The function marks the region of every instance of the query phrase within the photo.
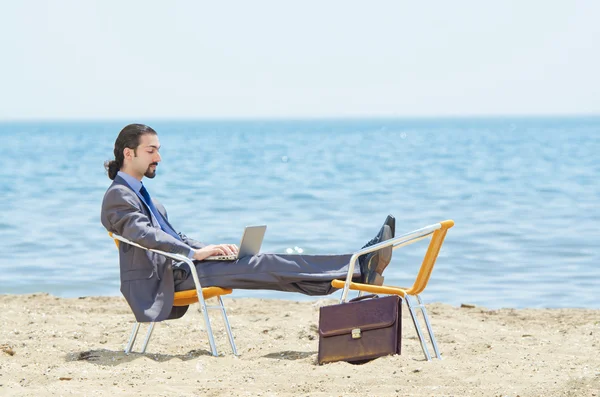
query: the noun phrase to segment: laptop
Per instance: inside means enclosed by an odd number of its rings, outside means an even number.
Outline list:
[[[266,229],[266,225],[260,225],[256,226],[247,226],[244,231],[237,255],[229,255],[210,256],[204,259],[206,260],[233,261],[246,256],[252,256],[258,254],[260,250]]]

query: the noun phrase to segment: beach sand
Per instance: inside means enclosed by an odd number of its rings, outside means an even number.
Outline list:
[[[201,316],[195,304],[183,319],[158,323],[145,356],[133,352],[128,357],[122,351],[134,319],[122,297],[59,298],[46,294],[0,295],[0,396],[44,396],[48,395],[105,396],[153,395],[164,396],[540,396],[600,396],[600,311],[579,309],[510,309],[490,310],[480,307],[464,308],[435,303],[427,306],[444,360],[425,361],[407,310],[403,306],[403,330],[402,355],[383,357],[363,365],[353,365],[341,362],[320,366],[316,363],[318,344],[317,324],[319,307],[337,302],[330,299],[316,299],[310,302],[230,298],[226,302],[240,357],[231,356],[221,317],[215,312],[212,316],[220,357],[210,357]],[[140,346],[146,329],[143,325],[136,346]]]

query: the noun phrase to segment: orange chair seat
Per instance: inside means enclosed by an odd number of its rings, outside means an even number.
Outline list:
[[[351,282],[349,288],[351,290],[357,290],[371,293],[380,294],[391,294],[398,295],[404,297],[408,293],[408,289],[404,288],[389,286],[381,286]],[[340,289],[344,288],[345,282],[346,281],[334,279],[331,284],[334,288],[338,288]]]
[[[174,297],[174,302],[173,306],[186,306],[198,302],[198,298],[196,289],[175,292]],[[202,289],[202,294],[204,299],[208,299],[219,296],[231,294],[232,293],[232,289],[223,288],[219,287],[207,287]]]

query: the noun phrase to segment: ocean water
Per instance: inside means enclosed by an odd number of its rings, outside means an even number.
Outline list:
[[[485,118],[471,119],[365,120],[146,121],[160,134],[162,160],[155,179],[145,181],[150,193],[165,205],[176,228],[206,243],[238,242],[245,224],[268,224],[262,251],[281,252],[298,247],[306,253],[348,253],[357,250],[376,233],[388,212],[397,216],[397,235],[447,219],[454,220],[423,298],[428,302],[469,303],[491,307],[600,307],[600,181],[600,118]],[[102,164],[111,157],[116,134],[128,122],[0,122],[0,294],[45,292],[64,297],[120,294],[117,251],[99,221],[101,198],[110,183]],[[385,274],[387,284],[407,286],[412,283],[425,251],[426,241],[397,250]],[[296,294],[238,290],[232,295],[293,299],[317,299]]]

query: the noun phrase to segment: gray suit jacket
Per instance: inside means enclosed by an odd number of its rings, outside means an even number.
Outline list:
[[[188,307],[173,307],[174,287],[172,260],[158,254],[125,244],[119,244],[121,291],[131,308],[138,322],[159,321],[181,317]],[[190,248],[200,248],[205,245],[180,233],[181,241],[163,231],[158,223],[154,221],[149,208],[141,195],[137,194],[118,174],[105,194],[102,205],[101,222],[108,231],[122,236],[145,247],[188,256]],[[160,203],[153,199],[154,205],[168,223],[166,210]]]

